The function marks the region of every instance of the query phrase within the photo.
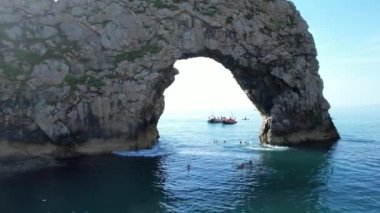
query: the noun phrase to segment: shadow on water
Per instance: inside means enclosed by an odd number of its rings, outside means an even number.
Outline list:
[[[254,168],[250,178],[251,182],[245,190],[244,196],[244,203],[236,209],[236,212],[255,212],[259,211],[266,212],[313,212],[328,211],[328,207],[324,206],[320,196],[320,192],[326,189],[328,180],[331,175],[333,170],[331,160],[334,150],[334,146],[316,146],[311,149],[299,148],[295,148],[280,152],[262,152]]]
[[[290,144],[290,147],[301,150],[316,151],[325,152],[329,152],[333,151],[336,147],[336,146],[339,141],[331,141],[329,142],[322,142],[324,143],[318,142],[313,142],[297,144],[292,146]]]
[[[158,212],[165,212],[164,207],[160,206],[160,202],[162,195],[161,183],[162,179],[165,175],[159,169],[159,158],[122,158],[114,156],[106,155],[105,156],[87,157],[77,158],[63,161],[68,166],[40,170],[16,175],[0,180],[0,212]]]

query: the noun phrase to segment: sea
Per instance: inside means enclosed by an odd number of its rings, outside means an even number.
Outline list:
[[[130,151],[120,151],[113,154],[60,160],[60,166],[10,174],[0,176],[0,213],[18,213],[49,212],[53,213],[138,212],[144,213],[157,212],[335,212],[380,212],[380,106],[370,107],[333,108],[330,112],[342,138],[334,144],[293,148],[261,145],[258,138],[261,120],[259,113],[253,109],[244,110],[173,112],[165,112],[161,118],[158,126],[160,134],[159,143],[152,150]],[[205,121],[212,112],[216,115],[235,116],[239,122],[235,125],[209,124]]]

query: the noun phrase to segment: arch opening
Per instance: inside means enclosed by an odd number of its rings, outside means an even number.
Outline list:
[[[158,129],[160,136],[160,142],[166,142],[159,147],[165,147],[169,144],[173,144],[177,148],[183,146],[194,145],[196,149],[210,142],[226,144],[230,146],[233,144],[239,144],[258,143],[258,133],[260,128],[261,118],[260,114],[236,81],[231,72],[218,62],[210,58],[202,57],[195,57],[175,61],[174,67],[178,72],[173,83],[164,91],[165,104],[165,108],[158,122]],[[219,123],[215,124],[208,124],[207,120],[211,114],[217,117],[234,117],[238,123],[232,126]],[[188,140],[195,133],[197,140]]]
[[[256,109],[245,93],[237,83],[230,70],[226,69],[223,65],[210,58],[202,57],[196,57],[176,61],[174,67],[178,70],[178,74],[175,77],[175,81],[164,91],[165,101],[165,112],[188,111],[209,111],[209,112],[221,110]]]

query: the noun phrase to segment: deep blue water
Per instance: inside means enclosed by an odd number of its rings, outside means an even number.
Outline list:
[[[109,155],[77,158],[63,161],[63,166],[8,175],[0,177],[0,212],[380,212],[380,107],[346,109],[338,108],[330,111],[342,138],[337,144],[329,147],[313,147],[308,149],[273,147],[264,147],[259,144],[258,135],[261,119],[256,111],[234,111],[234,115],[239,119],[237,124],[232,126],[211,125],[204,122],[210,112],[174,113],[165,113],[159,123],[161,138],[158,146],[151,150],[136,152],[124,152],[117,155]],[[237,169],[238,165],[250,161],[254,162],[252,168]],[[240,120],[246,116],[251,119],[247,121]]]

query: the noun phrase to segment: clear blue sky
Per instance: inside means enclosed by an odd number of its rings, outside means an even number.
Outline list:
[[[318,52],[318,57],[320,64],[320,68],[319,72],[325,83],[325,87],[324,94],[332,106],[355,106],[380,105],[380,0],[293,0],[297,8],[308,23],[315,40]]]
[[[315,40],[318,52],[318,59],[320,63],[320,68],[319,72],[324,81],[324,95],[333,107],[346,106],[344,107],[357,106],[380,105],[380,0],[292,0],[308,24]],[[171,110],[186,109],[213,109],[224,108],[228,109],[243,108],[253,108],[251,104],[232,76],[230,72],[214,61],[203,58],[199,58],[176,62],[176,66],[180,72],[173,85],[165,92],[167,109]]]

